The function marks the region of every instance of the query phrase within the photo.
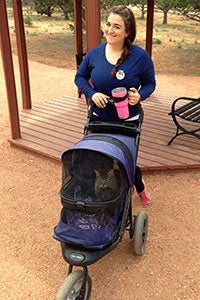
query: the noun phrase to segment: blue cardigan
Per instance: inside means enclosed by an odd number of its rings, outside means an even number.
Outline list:
[[[117,87],[124,87],[128,90],[132,87],[138,89],[141,96],[141,100],[143,100],[149,96],[155,89],[156,84],[154,68],[152,60],[148,53],[143,49],[135,45],[132,46],[130,55],[126,59],[117,69],[116,71],[123,75],[112,78],[110,73],[114,66],[107,61],[105,54],[105,50],[106,44],[101,44],[87,53],[78,70],[75,77],[75,83],[86,97],[91,99],[96,92],[100,92],[105,94],[111,98],[111,90]],[[114,105],[107,105],[106,108],[98,108],[94,111],[102,118],[112,121],[119,120]],[[135,106],[129,106],[130,117],[137,115],[138,111]],[[88,81],[90,78],[93,86],[92,88]]]

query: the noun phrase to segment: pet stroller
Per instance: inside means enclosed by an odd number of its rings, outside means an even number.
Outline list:
[[[60,241],[63,258],[69,265],[67,276],[59,288],[55,300],[83,299],[86,300],[90,298],[91,288],[92,283],[88,271],[88,266],[94,263],[115,248],[122,239],[125,230],[128,230],[130,239],[133,239],[133,249],[135,254],[142,255],[145,249],[148,230],[148,214],[144,211],[139,211],[138,215],[133,215],[131,197],[133,192],[135,168],[136,164],[143,113],[141,106],[140,109],[140,117],[137,125],[126,122],[111,122],[91,121],[91,117],[93,112],[94,106],[89,111],[85,127],[83,139],[78,142],[70,149],[65,151],[62,155],[62,184],[60,192],[62,207],[60,219],[57,225],[54,229],[53,238]]]

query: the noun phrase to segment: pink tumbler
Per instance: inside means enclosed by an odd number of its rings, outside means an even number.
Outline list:
[[[114,101],[114,104],[116,108],[118,116],[121,119],[125,119],[129,117],[128,100],[128,95],[127,91],[125,87],[119,87],[112,90],[112,97]]]

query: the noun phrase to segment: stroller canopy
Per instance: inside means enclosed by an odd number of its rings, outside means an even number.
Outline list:
[[[86,136],[81,140],[75,144],[71,149],[64,151],[61,158],[65,165],[70,159],[69,158],[78,150],[88,150],[98,152],[103,154],[119,162],[123,166],[126,173],[129,185],[132,186],[134,185],[135,168],[137,155],[137,149],[134,138],[129,136],[114,134],[94,134],[90,134]],[[88,157],[88,163],[95,158]]]

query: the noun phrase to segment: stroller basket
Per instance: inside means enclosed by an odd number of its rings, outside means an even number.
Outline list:
[[[61,242],[71,245],[78,245],[87,249],[102,249],[106,246],[111,243],[116,239],[118,230],[118,221],[121,214],[124,208],[125,196],[127,192],[124,191],[122,201],[118,199],[111,204],[110,205],[106,204],[96,206],[91,208],[89,204],[87,209],[83,209],[78,206],[67,207],[65,206],[62,208],[61,213],[60,220],[57,226],[55,227],[53,237]]]

